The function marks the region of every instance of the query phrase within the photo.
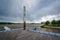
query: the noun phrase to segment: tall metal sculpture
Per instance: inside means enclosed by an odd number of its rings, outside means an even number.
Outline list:
[[[23,10],[23,18],[24,24],[23,22],[24,26],[24,30],[26,30],[26,7],[24,5]]]

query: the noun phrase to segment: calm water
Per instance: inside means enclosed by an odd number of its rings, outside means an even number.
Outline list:
[[[52,29],[46,28],[36,27],[36,30],[44,31],[45,32],[49,32],[60,33],[60,29]],[[27,27],[27,29],[33,29],[33,31],[35,27]]]
[[[43,28],[38,29],[37,27],[37,30],[40,30],[45,32],[49,32],[60,33],[60,29],[55,29]]]
[[[35,26],[31,25],[33,26],[26,27],[27,30],[32,29],[30,30],[34,30],[35,27],[36,29],[37,30],[44,31],[45,32],[49,32],[60,33],[60,29],[53,29],[43,28]],[[15,29],[7,27],[8,26],[4,26],[4,29],[6,30],[0,30],[1,31],[13,30],[19,29],[23,29],[23,27],[21,28],[15,28]]]
[[[46,34],[55,36],[59,36],[60,38],[60,33],[59,29],[52,29],[42,28],[38,28],[34,29],[34,27],[30,27],[29,30],[29,31],[42,33],[42,34]]]
[[[41,28],[36,28],[35,30],[35,27],[26,27],[27,30],[34,32],[38,32],[43,34],[47,34],[51,35],[60,36],[60,29],[53,29]],[[23,30],[23,28],[14,28],[16,29],[9,28],[6,26],[3,28],[6,30],[1,30],[0,32],[8,32],[14,30],[18,30],[19,29]]]

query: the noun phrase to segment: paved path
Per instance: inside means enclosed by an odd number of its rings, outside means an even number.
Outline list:
[[[0,40],[60,40],[60,37],[49,35],[42,34],[34,32],[30,32],[25,30],[13,30],[15,31],[7,32],[1,32],[0,35]]]

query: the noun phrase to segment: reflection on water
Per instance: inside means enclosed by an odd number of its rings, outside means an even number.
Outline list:
[[[20,30],[18,29],[23,30],[23,28],[10,28],[6,26],[3,26],[5,27],[1,30],[0,31],[1,32],[7,32],[15,30]]]
[[[12,29],[8,28],[10,27],[4,26],[4,28],[6,31],[10,31]]]
[[[59,36],[60,38],[60,34],[58,33],[50,32],[46,32],[39,30],[33,30],[29,29],[29,31],[35,32],[39,32],[39,33],[51,35],[55,36]]]
[[[54,29],[50,28],[43,28],[39,27],[41,28],[37,27],[36,28],[36,30],[44,31],[45,32],[49,32],[60,33],[60,29],[52,28]],[[31,27],[30,29],[34,29],[35,27]]]
[[[60,29],[54,29],[50,28],[52,29],[46,29],[47,33],[48,32],[60,33]]]
[[[60,33],[60,29],[55,29],[43,28],[39,27],[41,28],[37,27],[36,26],[36,30],[44,31],[45,32],[49,32]],[[10,28],[6,26],[4,26],[4,29],[6,30],[0,30],[3,31],[8,31],[20,29],[24,29],[22,28],[13,28],[15,29],[11,28]],[[26,27],[27,30],[32,29],[30,30],[34,30],[35,27]]]
[[[51,35],[60,36],[60,31],[57,30],[60,30],[60,29],[53,29],[41,28],[38,29],[37,27],[35,31],[34,28],[36,27],[27,27],[25,28],[29,30],[29,31],[42,33],[43,34],[47,34]],[[22,30],[24,28],[18,28],[12,29],[6,26],[4,26],[4,28],[5,30],[0,31],[1,32],[8,32],[9,31],[21,29]]]
[[[36,28],[36,30],[33,29],[36,27],[26,27],[27,30],[31,31],[38,32],[46,34],[56,35],[60,35],[60,29],[54,29],[42,28]],[[21,29],[22,30],[24,28],[17,28],[13,29],[6,26],[4,26],[4,29],[6,30],[1,30],[0,32],[7,32],[12,30],[16,30]]]
[[[32,31],[32,32],[38,32],[43,34],[48,34],[48,35],[59,36],[60,37],[60,33],[57,32],[57,31],[55,31],[55,29],[40,28],[40,29],[36,29],[35,31],[34,28],[31,29],[31,28],[29,28],[29,31]],[[58,30],[56,29],[56,30]],[[60,32],[60,31],[59,32]]]

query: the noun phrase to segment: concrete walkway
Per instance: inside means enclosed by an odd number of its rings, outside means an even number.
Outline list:
[[[57,36],[47,35],[34,32],[30,32],[25,30],[13,30],[15,31],[5,32],[0,32],[0,40],[60,40],[60,37]]]

